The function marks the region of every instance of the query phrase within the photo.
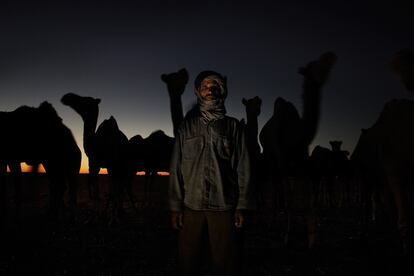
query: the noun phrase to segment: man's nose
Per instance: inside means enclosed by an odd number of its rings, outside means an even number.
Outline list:
[[[219,90],[215,87],[213,87],[215,86],[211,87],[208,89],[209,93],[214,94],[214,95],[218,94]]]

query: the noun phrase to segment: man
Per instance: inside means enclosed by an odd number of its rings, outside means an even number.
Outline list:
[[[214,71],[202,71],[195,80],[195,93],[197,97],[197,107],[189,112],[177,131],[170,172],[169,199],[172,226],[179,231],[179,267],[180,275],[199,275],[199,268],[203,266],[202,257],[210,253],[211,269],[215,275],[237,275],[240,270],[240,245],[237,240],[237,228],[241,228],[244,223],[243,210],[249,209],[251,196],[249,192],[250,168],[243,127],[237,119],[226,116],[226,112],[224,104],[227,94],[226,78]],[[207,246],[202,242],[208,240]]]

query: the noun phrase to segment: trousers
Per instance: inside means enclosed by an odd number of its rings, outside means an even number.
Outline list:
[[[208,274],[224,276],[240,275],[241,268],[242,234],[235,226],[234,211],[197,211],[186,208],[184,211],[183,226],[178,235],[178,263],[179,275],[187,276],[188,275],[201,275],[203,268],[207,268]]]

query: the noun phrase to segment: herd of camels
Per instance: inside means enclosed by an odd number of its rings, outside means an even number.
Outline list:
[[[309,193],[310,182],[326,183],[325,188],[330,189],[338,179],[356,177],[364,188],[367,200],[374,198],[383,198],[382,203],[394,210],[396,224],[403,249],[408,251],[408,239],[411,228],[413,207],[411,173],[414,166],[414,132],[410,126],[414,117],[414,101],[405,99],[388,101],[374,126],[362,130],[358,143],[349,159],[348,152],[341,150],[341,141],[331,141],[332,150],[318,146],[309,155],[309,147],[317,132],[322,90],[336,61],[336,55],[328,51],[298,70],[303,77],[302,93],[303,109],[300,113],[291,102],[280,97],[275,100],[274,113],[259,132],[258,123],[262,103],[259,97],[241,100],[246,110],[246,120],[241,120],[245,127],[252,166],[252,180],[256,188],[257,200],[259,208],[265,192],[263,182],[271,182],[274,188],[274,201],[278,208],[290,208],[300,201],[306,210],[309,247],[315,240],[316,221]],[[8,165],[17,192],[21,189],[21,161],[31,165],[35,172],[42,163],[49,178],[49,207],[51,215],[58,216],[64,207],[64,194],[68,191],[70,208],[75,208],[77,203],[77,182],[81,161],[81,152],[69,128],[65,126],[52,105],[44,101],[39,107],[22,106],[11,112],[0,112],[0,119],[3,131],[0,137],[0,164],[1,216],[5,216],[7,191],[4,183]],[[62,97],[61,102],[79,114],[83,121],[83,147],[88,160],[89,169],[88,184],[90,198],[98,203],[100,198],[98,174],[101,168],[107,168],[110,179],[109,201],[115,213],[121,209],[124,194],[133,199],[131,184],[136,171],[145,171],[148,178],[146,186],[147,192],[151,189],[151,182],[157,171],[168,171],[169,163],[174,139],[158,129],[145,139],[139,135],[128,139],[118,127],[115,118],[111,117],[97,126],[100,99],[68,93]],[[181,99],[189,79],[187,69],[182,69],[176,72],[160,75],[166,85],[170,101],[170,108],[174,134],[185,116]],[[408,89],[414,93],[414,66],[412,50],[402,50],[394,56],[392,66]],[[288,189],[304,189],[300,200],[290,198]],[[19,208],[20,196],[16,191],[17,210]]]

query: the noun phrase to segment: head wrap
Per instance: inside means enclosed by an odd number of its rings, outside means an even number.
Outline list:
[[[195,85],[195,93],[197,96],[200,113],[205,122],[209,122],[223,118],[226,113],[226,110],[224,104],[225,99],[227,96],[227,89],[226,78],[220,74],[214,71],[202,71],[196,78],[194,83]],[[201,84],[203,80],[211,80],[217,83],[219,90],[219,94],[216,99],[212,100],[208,100],[201,97],[200,92],[199,94]]]

